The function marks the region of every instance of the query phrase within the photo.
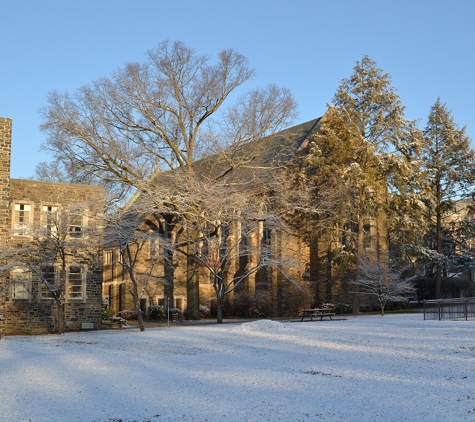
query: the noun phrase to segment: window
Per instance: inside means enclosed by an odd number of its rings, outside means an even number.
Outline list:
[[[46,230],[46,236],[53,236],[57,235],[58,230],[58,216],[57,207],[51,206],[43,206],[43,223]]]
[[[29,270],[21,268],[17,268],[12,271],[11,276],[11,293],[12,299],[21,300],[29,299],[29,295],[31,282],[31,273]]]
[[[179,298],[174,298],[173,303],[170,299],[169,302],[169,306],[175,308],[182,310],[183,310],[183,307],[184,301],[183,297],[177,297]],[[158,299],[157,297],[157,305],[160,306],[165,306],[166,300],[167,299],[163,297],[159,297]]]
[[[263,226],[263,238],[262,240],[263,246],[267,246],[267,247],[271,245],[271,230],[268,223],[264,221]]]
[[[183,310],[183,299],[181,298],[175,298],[175,308],[182,310]]]
[[[149,240],[149,257],[150,259],[157,258],[159,254],[159,238],[154,238]]]
[[[78,266],[71,266],[68,271],[67,290],[67,300],[85,300],[86,275],[85,267]]]
[[[26,236],[30,235],[29,230],[31,214],[31,205],[25,204],[14,204],[14,234],[18,236]]]
[[[58,278],[57,269],[53,266],[42,267],[42,277],[45,282],[41,281],[40,280],[39,297],[42,299],[50,299],[54,297],[51,291],[53,289],[57,286],[58,282]],[[47,282],[48,286],[44,283]]]
[[[364,223],[364,249],[372,249],[373,247],[373,234],[374,230],[373,226],[370,221],[366,220]]]
[[[105,259],[105,264],[112,264],[113,260],[113,252],[111,251],[106,251],[104,261]]]
[[[70,216],[70,226],[69,230],[71,236],[80,237],[83,227],[83,215],[80,213],[72,213]]]

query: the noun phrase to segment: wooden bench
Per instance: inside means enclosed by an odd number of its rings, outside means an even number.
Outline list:
[[[323,320],[323,317],[329,317],[331,321],[332,320],[332,316],[336,314],[332,312],[328,312],[330,311],[326,309],[304,309],[299,317],[301,318],[301,321],[303,321],[305,317],[309,317],[312,322],[314,317],[316,318],[320,316],[320,320]]]

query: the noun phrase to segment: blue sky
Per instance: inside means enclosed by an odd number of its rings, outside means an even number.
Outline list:
[[[124,0],[17,0],[3,3],[0,7],[0,116],[13,118],[12,178],[27,178],[33,175],[36,164],[51,157],[37,151],[44,138],[38,127],[41,122],[38,110],[46,104],[46,96],[51,90],[72,91],[94,79],[105,76],[128,61],[143,61],[145,51],[164,39],[181,40],[200,53],[214,55],[221,50],[232,47],[247,57],[259,75],[248,86],[272,83],[290,88],[299,105],[299,117],[295,124],[323,115],[341,79],[350,75],[355,62],[367,54],[389,73],[406,108],[407,118],[420,119],[423,126],[431,107],[439,96],[452,112],[456,122],[461,126],[467,125],[468,134],[475,139],[475,126],[473,119],[475,112],[475,0],[325,0],[137,0],[133,2]]]

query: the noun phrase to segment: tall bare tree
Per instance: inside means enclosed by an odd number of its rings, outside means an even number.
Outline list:
[[[142,63],[130,63],[112,73],[111,77],[99,79],[79,89],[72,94],[53,92],[48,96],[48,104],[42,111],[44,121],[40,128],[48,136],[43,148],[52,152],[54,157],[100,179],[141,192],[158,192],[159,184],[155,176],[164,170],[180,168],[186,174],[193,175],[195,161],[201,157],[227,151],[219,172],[212,177],[221,177],[244,165],[250,166],[257,153],[239,154],[249,142],[270,135],[289,124],[295,114],[296,105],[289,91],[272,85],[262,89],[254,89],[237,97],[231,94],[238,94],[242,85],[254,76],[254,70],[250,68],[245,57],[232,49],[221,51],[213,64],[208,56],[199,54],[181,42],[164,41],[146,52],[146,61]],[[190,278],[188,301],[190,318],[199,318],[199,300],[196,283]],[[230,99],[236,100],[228,105]]]

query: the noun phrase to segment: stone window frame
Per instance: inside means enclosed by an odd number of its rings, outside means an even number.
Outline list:
[[[88,268],[86,264],[73,263],[66,265],[65,299],[66,302],[75,303],[82,303],[86,302],[86,298],[87,278]],[[76,278],[75,283],[71,282],[71,269],[81,269],[80,285],[79,285],[81,289],[77,290],[78,284]],[[77,295],[81,295],[76,297],[70,297],[73,295]],[[76,286],[76,290],[72,289]]]
[[[42,213],[40,218],[42,227],[47,228],[47,213],[52,211],[56,213],[57,222],[62,226],[66,225],[69,235],[72,237],[80,237],[84,236],[84,229],[87,225],[89,221],[86,210],[82,209],[76,210],[68,210],[68,208],[61,204],[50,202],[41,202],[41,209]],[[63,212],[68,212],[68,218],[62,221],[63,216],[60,214]],[[66,229],[66,227],[59,227],[61,230]],[[45,209],[46,208],[51,208],[51,210]]]
[[[376,227],[374,218],[365,218],[364,223],[364,237],[363,244],[364,250],[370,251],[375,249]]]
[[[18,237],[31,238],[32,235],[31,232],[34,220],[34,202],[30,201],[20,200],[15,200],[12,204],[12,224],[13,236]],[[16,215],[17,211],[25,211],[21,209],[17,210],[17,206],[19,207],[24,206],[28,206],[29,208],[28,222],[24,223],[24,228],[20,229],[17,225],[16,219]]]
[[[42,281],[38,279],[38,299],[41,301],[53,300],[53,298]],[[43,276],[46,272],[42,269],[50,268],[53,268],[54,285],[58,285],[59,284],[60,276],[60,264],[56,264],[52,265],[45,265],[41,267],[41,271]]]
[[[160,252],[161,242],[159,236],[151,238],[148,241],[148,252],[147,259],[155,259],[159,257],[160,256]]]
[[[173,308],[177,308],[184,312],[185,309],[185,296],[183,295],[173,296]],[[165,308],[165,296],[163,295],[157,295],[150,301],[151,305],[154,301],[158,306],[164,306]],[[181,307],[176,306],[179,304]]]
[[[49,216],[55,214],[56,223],[58,223],[58,218],[60,207],[58,204],[51,203],[47,203],[41,202],[41,216],[40,220],[42,228],[46,229],[48,234],[53,233],[53,237],[57,231],[58,227],[50,227]]]
[[[80,210],[75,212],[70,212],[69,217],[69,232],[71,237],[79,237],[83,236],[84,228],[86,225],[86,217],[84,211]]]
[[[74,263],[68,263],[65,267],[66,275],[62,293],[65,303],[85,303],[87,298],[86,291],[87,293],[87,280],[88,266],[85,264],[73,262]],[[48,295],[50,293],[45,290],[44,285],[40,280],[39,283],[39,301],[52,300],[52,297]],[[58,263],[46,267],[50,267],[54,268],[54,283],[59,286],[61,273],[62,265]],[[78,279],[74,280],[76,282],[72,282],[71,271],[73,269],[79,268],[81,269],[80,284],[77,283]],[[78,285],[80,289],[77,289]]]
[[[113,250],[104,250],[104,264],[107,265],[111,265],[113,262]]]
[[[28,268],[22,267],[17,267],[12,269],[10,273],[10,281],[11,287],[10,285],[11,292],[10,296],[12,300],[18,300],[27,301],[31,300],[31,292],[32,276],[32,272]],[[22,281],[16,280],[15,273],[21,273],[19,272],[28,274]],[[22,284],[23,289],[18,289],[18,291],[22,291],[23,296],[16,294],[17,290],[16,285]]]
[[[185,297],[183,296],[174,296],[174,307],[181,310],[183,313],[185,306],[184,307],[185,302]],[[181,306],[178,306],[179,305]]]

